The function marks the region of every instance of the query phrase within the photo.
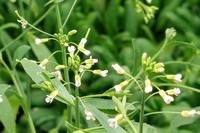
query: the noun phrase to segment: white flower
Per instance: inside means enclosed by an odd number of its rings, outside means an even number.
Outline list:
[[[174,95],[178,96],[181,92],[179,88],[175,88],[173,89],[174,91]]]
[[[48,38],[44,38],[40,39],[41,38],[36,38],[35,41],[36,45],[40,45],[39,44],[47,42],[49,39]]]
[[[91,55],[90,58],[85,60],[84,62],[87,64],[89,64],[93,65],[98,62],[98,59],[91,58],[93,57]]]
[[[117,64],[113,64],[112,66],[117,73],[120,74],[124,74],[125,73],[124,69],[123,69]]]
[[[22,20],[17,20],[18,22],[22,24],[22,28],[26,28],[27,23],[28,24],[26,20],[24,19],[20,19]]]
[[[146,0],[148,4],[149,2],[149,4],[153,1],[151,0]]]
[[[182,82],[181,77],[182,79],[182,75],[180,74],[176,74],[174,78],[174,80],[179,81],[177,82]]]
[[[165,92],[169,95],[174,95],[178,96],[181,92],[179,88],[176,88],[168,90]]]
[[[35,42],[37,45],[41,44],[41,39],[37,38],[36,37]]]
[[[73,46],[69,46],[68,48],[69,54],[70,52],[70,57],[73,57],[74,55],[75,50],[76,50],[75,46],[71,45]]]
[[[60,71],[58,69],[57,71],[50,73],[56,76],[54,77],[56,77],[60,80],[62,80],[62,75]]]
[[[78,87],[82,84],[81,83],[80,77],[77,73],[75,76],[75,86]]]
[[[93,71],[94,74],[98,74],[102,76],[102,77],[106,77],[107,76],[108,70],[102,70],[104,71],[100,70],[93,70]]]
[[[189,117],[194,117],[195,113],[196,115],[196,110],[190,110],[188,113]]]
[[[177,81],[178,82],[182,82],[181,77],[182,79],[182,75],[181,74],[178,74],[174,75],[166,75],[167,80],[168,79],[171,79]]]
[[[83,50],[83,53],[88,56],[88,54],[89,56],[91,52],[88,50]]]
[[[102,77],[106,77],[108,72],[108,70],[104,70],[100,72],[100,74]]]
[[[68,43],[64,43],[64,46],[67,47],[70,45]]]
[[[3,102],[3,99],[1,94],[0,97],[0,103]]]
[[[84,48],[87,41],[87,39],[86,38],[82,38],[79,44],[79,46]]]
[[[165,102],[165,103],[169,104],[174,101],[174,98],[171,96],[167,95],[163,98]]]
[[[85,108],[86,120],[92,120],[90,119],[95,120],[95,118],[92,113],[93,112],[91,112],[86,109]]]
[[[146,79],[145,82],[145,93],[149,93],[152,92],[153,88],[152,89],[151,83],[149,79]]]
[[[115,118],[109,118],[108,121],[109,126],[112,127],[116,128],[118,126],[118,122],[123,118],[123,115],[122,114],[118,114]]]
[[[116,93],[120,92],[121,88],[122,89],[121,85],[115,85],[114,88],[116,92]]]
[[[174,101],[174,98],[171,96],[167,95],[165,91],[163,90],[159,90],[159,94],[163,99],[165,102],[165,103],[169,104]]]
[[[46,96],[45,100],[47,103],[52,103],[53,99],[57,96],[58,92],[56,89],[55,91],[53,91],[50,95],[46,95],[47,97]]]
[[[118,125],[118,123],[116,119],[114,118],[109,118],[108,121],[110,127],[112,127],[116,128]]]
[[[45,65],[48,63],[48,59],[45,59],[38,65],[44,69],[46,69]]]
[[[193,109],[194,110],[187,111],[189,110],[183,111],[182,110],[181,115],[185,117],[194,117],[196,113],[197,114],[200,112],[197,112],[197,111]]]

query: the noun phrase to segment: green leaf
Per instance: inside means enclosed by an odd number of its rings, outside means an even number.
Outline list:
[[[17,63],[16,59],[21,60],[24,56],[30,49],[30,46],[24,45],[21,46],[16,50],[14,54],[13,61],[14,67]]]
[[[120,3],[120,0],[111,0],[109,3],[108,8],[105,15],[105,24],[104,22],[105,26],[106,30],[107,30],[108,34],[113,35],[115,35],[118,31],[118,23],[117,25],[118,21],[118,14],[119,16],[118,11]]]
[[[4,94],[6,90],[10,87],[9,85],[1,84],[0,85],[0,93],[2,96],[0,97],[4,100],[0,103],[0,119],[5,128],[5,130],[9,133],[14,133],[15,131],[15,117],[13,113],[12,107],[9,102],[6,96],[1,94]]]
[[[6,90],[12,86],[5,84],[0,84],[0,95],[3,95],[6,91]]]
[[[89,109],[92,113],[98,120],[103,127],[110,133],[126,133],[126,131],[122,128],[119,126],[118,126],[115,128],[109,126],[108,121],[109,117],[103,113],[101,112],[93,106],[92,105],[88,103],[87,105],[86,103],[86,107],[89,108]]]
[[[141,65],[141,55],[139,47],[138,48],[136,41],[135,43],[135,39],[132,39],[132,61],[133,59],[132,63],[133,61],[132,70],[132,74],[136,74],[138,72]]]

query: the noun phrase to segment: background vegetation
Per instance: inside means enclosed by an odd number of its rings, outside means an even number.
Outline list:
[[[94,67],[102,69],[108,69],[109,73],[107,77],[103,78],[89,74],[84,75],[82,80],[83,84],[80,89],[80,95],[84,95],[101,93],[122,81],[121,76],[116,75],[115,71],[111,68],[111,64],[118,62],[121,65],[134,70],[135,75],[138,72],[137,67],[141,59],[134,58],[133,43],[140,49],[139,53],[147,52],[151,56],[155,54],[159,49],[164,40],[165,34],[165,28],[173,27],[177,30],[176,40],[192,43],[198,48],[200,48],[200,0],[152,0],[151,5],[157,6],[160,9],[155,13],[155,17],[146,24],[142,13],[137,13],[134,4],[134,0],[79,0],[72,12],[65,28],[64,26],[64,32],[75,29],[79,32],[71,39],[77,43],[85,34],[88,28],[92,28],[88,38],[87,49],[91,50],[92,56],[99,59],[99,63]],[[16,69],[12,66],[17,56],[15,55],[16,49],[23,45],[26,46],[31,46],[31,48],[26,56],[27,58],[40,61],[49,56],[49,53],[43,53],[47,49],[52,52],[60,48],[53,42],[49,42],[39,49],[34,46],[33,42],[35,37],[46,37],[46,36],[32,29],[21,36],[19,35],[25,32],[17,21],[18,18],[15,13],[16,9],[29,23],[33,24],[50,9],[50,5],[44,5],[49,1],[37,0],[0,0],[0,48],[2,53],[2,57],[9,67],[18,74],[21,85],[25,93],[32,118],[38,133],[50,131],[57,126],[60,132],[65,131],[64,121],[66,116],[65,112],[66,106],[63,104],[55,101],[51,104],[47,104],[44,100],[47,93],[38,89],[31,88],[32,81],[27,75],[20,64],[16,64]],[[199,93],[180,88],[182,92],[173,104],[168,105],[161,101],[159,97],[155,96],[149,100],[145,108],[145,112],[152,112],[165,110],[176,111],[180,111],[200,106],[200,97]],[[159,132],[166,133],[172,132],[191,133],[200,131],[199,124],[199,118],[190,123],[185,123],[180,126],[173,122],[174,115],[164,114],[145,116],[145,122],[155,127]],[[29,127],[25,115],[20,106],[20,102],[12,92],[16,90],[13,81],[5,67],[0,64],[0,84],[8,84],[12,86],[6,94],[11,105],[17,126],[18,132],[26,132]],[[193,56],[194,50],[186,45],[179,45],[170,48],[157,59],[161,62],[174,61],[181,61],[190,62],[199,65],[200,56]],[[185,84],[199,89],[200,83],[200,71],[195,67],[176,64],[176,65],[166,64],[167,69],[167,73],[180,73],[184,75],[184,80]],[[52,34],[58,32],[56,16],[53,9],[49,14],[36,25],[37,28]],[[74,0],[63,0],[60,4],[60,11],[63,19],[67,17]],[[140,94],[134,89],[130,99],[140,99]],[[61,63],[61,55],[56,54],[54,60]],[[3,125],[0,123],[0,132],[4,131]],[[3,109],[0,102],[0,110]],[[20,36],[20,38],[16,40]]]

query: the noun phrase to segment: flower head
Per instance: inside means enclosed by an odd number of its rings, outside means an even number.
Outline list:
[[[29,23],[24,19],[20,19],[22,20],[17,20],[18,22],[22,24],[22,28],[26,28],[26,25]]]
[[[164,70],[164,64],[162,63],[156,63],[154,66],[154,72],[156,73],[160,73],[164,72],[165,68]]]
[[[100,70],[93,70],[93,73],[96,74],[103,76],[101,77],[106,77],[107,76],[108,70],[102,70],[104,71]]]
[[[55,76],[56,77],[60,80],[62,80],[62,75],[60,71],[58,70],[54,72],[52,72],[53,76],[54,74]]]
[[[92,120],[90,119],[94,120],[97,119],[93,116],[92,112],[91,112],[86,109],[85,108],[86,120]]]
[[[174,98],[173,97],[166,94],[164,90],[159,90],[159,94],[163,99],[165,102],[165,103],[169,104],[174,101]]]
[[[39,44],[47,42],[49,39],[48,38],[44,38],[40,39],[41,38],[36,38],[35,41],[36,45],[40,45]]]
[[[114,118],[109,118],[108,121],[110,127],[112,127],[116,128],[118,125],[118,123],[116,119]]]
[[[70,46],[69,45],[68,50],[70,54],[70,57],[73,57],[74,55],[75,50],[76,50],[75,46]]]
[[[145,82],[145,93],[149,93],[152,92],[153,88],[152,89],[151,83],[149,79],[146,79]]]
[[[81,85],[81,80],[79,75],[77,73],[75,76],[75,86],[78,87]]]
[[[175,75],[166,75],[167,80],[168,79],[171,79],[178,82],[182,82],[181,77],[182,79],[182,75],[181,74],[177,74]]]
[[[126,71],[122,68],[120,68],[122,67],[117,64],[113,64],[112,66],[117,73],[120,74],[124,74],[125,72]]]
[[[197,111],[193,109],[194,110],[186,111],[182,111],[181,114],[182,116],[187,117],[194,117],[195,114],[199,114],[199,112],[197,112]]]
[[[50,95],[46,95],[47,97],[46,96],[45,100],[47,103],[52,103],[53,99],[58,95],[58,91],[56,90],[52,92],[51,91]]]
[[[3,102],[3,99],[1,94],[0,97],[0,103]]]
[[[78,46],[78,50],[82,52],[83,53],[88,56],[90,53],[90,51],[85,49],[86,48],[84,48],[87,41],[87,39],[86,38],[82,38]]]
[[[179,88],[176,88],[168,90],[165,92],[169,95],[174,95],[178,96],[181,92]]]
[[[118,124],[118,123],[123,117],[123,115],[122,114],[118,114],[115,118],[109,118],[108,121],[109,126],[112,127],[117,128]]]
[[[117,93],[121,91],[121,89],[129,83],[130,82],[126,80],[124,81],[119,84],[114,86],[114,88],[116,92]]]

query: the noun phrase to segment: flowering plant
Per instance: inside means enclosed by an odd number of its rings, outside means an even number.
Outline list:
[[[176,117],[173,122],[176,127],[184,125],[178,120],[183,119],[186,121],[189,119],[195,121],[200,114],[200,108],[182,108],[178,110],[168,109],[153,109],[160,105],[167,107],[176,104],[176,100],[180,97],[185,90],[199,92],[199,90],[186,84],[188,74],[181,69],[178,71],[172,71],[169,66],[175,64],[180,64],[185,66],[189,69],[189,65],[195,68],[200,68],[190,62],[170,61],[162,57],[167,50],[180,44],[184,44],[188,45],[193,49],[194,55],[199,54],[199,50],[195,45],[188,43],[175,41],[177,32],[174,28],[167,28],[165,31],[165,37],[161,47],[154,52],[142,51],[137,44],[134,39],[131,39],[133,52],[130,62],[134,64],[130,68],[122,63],[115,60],[110,61],[112,54],[103,58],[109,60],[109,64],[102,63],[102,58],[96,59],[102,56],[97,53],[106,54],[106,48],[102,50],[101,48],[90,47],[89,37],[93,35],[92,28],[87,28],[81,36],[78,30],[66,28],[68,20],[72,10],[77,1],[74,1],[64,22],[60,12],[60,0],[51,0],[46,5],[53,5],[44,15],[48,14],[50,10],[55,9],[57,24],[57,33],[48,32],[37,27],[35,23],[31,24],[21,11],[15,11],[18,18],[17,21],[21,26],[23,30],[22,34],[31,46],[23,45],[19,47],[13,57],[11,65],[6,62],[5,57],[6,49],[9,45],[2,48],[0,54],[0,62],[10,76],[16,91],[9,91],[10,85],[4,84],[0,84],[0,107],[5,107],[5,110],[1,109],[0,119],[8,133],[17,132],[15,120],[15,116],[2,115],[7,113],[12,114],[12,107],[8,100],[12,101],[10,95],[14,95],[14,101],[18,101],[17,112],[21,106],[29,125],[27,130],[34,133],[37,132],[37,126],[41,124],[43,120],[48,123],[52,118],[57,121],[55,128],[44,124],[44,128],[49,132],[59,132],[63,127],[64,132],[72,133],[91,133],[95,132],[106,133],[124,133],[128,132],[132,133],[156,133],[159,129],[153,126],[153,124],[148,122],[148,119],[156,115],[163,114],[171,114]],[[135,0],[133,4],[136,12],[141,13],[145,22],[148,23],[154,16],[158,8],[154,6],[150,6],[152,0],[147,0],[145,4],[139,0]],[[28,100],[30,95],[27,94],[33,89],[37,90],[44,97],[35,96],[35,100],[42,101],[44,106],[52,107],[53,111],[42,109],[38,105],[31,108]],[[32,80],[22,79],[32,84],[29,89],[21,89],[29,86],[24,87],[18,68],[23,70]],[[89,93],[90,84],[94,85],[95,91]],[[31,48],[34,56],[26,55]],[[57,110],[59,105],[64,105],[63,110]],[[57,118],[55,112],[64,113]],[[36,36],[34,34],[38,32],[42,34]],[[44,111],[43,115],[39,115],[35,118],[40,113]],[[34,32],[29,31],[34,28]]]

